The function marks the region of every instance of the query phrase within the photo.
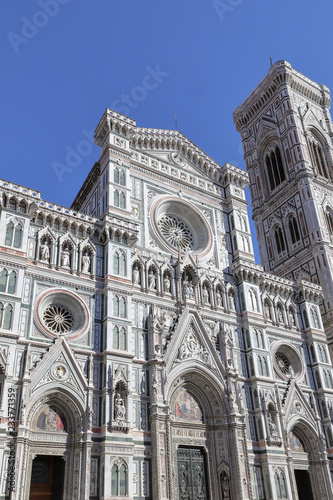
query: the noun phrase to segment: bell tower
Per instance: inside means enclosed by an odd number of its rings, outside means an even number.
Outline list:
[[[234,112],[234,120],[237,131],[241,133],[246,168],[249,174],[252,205],[262,265],[266,271],[297,281],[305,280],[320,284],[323,289],[325,299],[321,305],[321,311],[328,340],[333,353],[333,126],[329,110],[331,102],[329,89],[324,85],[319,85],[294,69],[285,61],[278,61],[270,68],[269,72],[244,102]]]

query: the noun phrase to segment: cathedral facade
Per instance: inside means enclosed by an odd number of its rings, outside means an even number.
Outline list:
[[[332,124],[329,113],[329,93],[327,87],[317,85],[282,61],[275,64],[253,94],[235,112],[235,123],[242,136],[248,173],[228,163],[221,167],[180,132],[138,127],[135,121],[107,108],[94,133],[102,154],[93,167],[70,208],[44,201],[38,191],[1,180],[0,247],[0,387],[0,499],[112,500],[225,500],[330,499],[333,495],[333,377],[330,347],[332,340],[332,289],[333,191]],[[263,266],[255,264],[244,189],[249,185]]]

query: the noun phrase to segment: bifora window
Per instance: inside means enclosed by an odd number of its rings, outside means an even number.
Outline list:
[[[285,175],[281,155],[280,150],[277,145],[275,148],[270,150],[267,154],[265,158],[265,162],[269,180],[271,190],[275,189],[277,186],[285,180]]]

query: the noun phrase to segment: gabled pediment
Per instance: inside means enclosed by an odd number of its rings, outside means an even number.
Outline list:
[[[176,365],[187,362],[195,363],[197,366],[201,365],[221,375],[225,375],[225,369],[212,341],[211,337],[206,328],[199,314],[186,308],[179,319],[177,327],[173,334],[165,356],[166,368],[166,372],[170,372]]]
[[[88,386],[86,378],[81,368],[67,342],[64,338],[58,338],[35,368],[31,371],[31,380],[30,385],[32,394],[40,389],[47,390],[53,387],[58,389],[62,386],[71,392],[73,392],[83,401],[85,401],[85,397]]]
[[[321,121],[318,118],[311,107],[309,107],[306,111],[303,116],[303,121],[305,122],[306,128],[313,126],[313,127],[323,129],[323,125]]]
[[[179,170],[196,175],[211,180],[211,177],[204,172],[197,166],[187,158],[179,152],[171,150],[160,151],[145,149],[140,151],[148,156],[157,160],[163,163],[170,165],[170,170],[175,169]]]
[[[284,406],[285,410],[285,421],[288,426],[292,425],[293,419],[295,422],[300,419],[304,419],[311,423],[315,428],[316,422],[314,412],[306,398],[303,391],[299,387],[297,383],[292,379]]]

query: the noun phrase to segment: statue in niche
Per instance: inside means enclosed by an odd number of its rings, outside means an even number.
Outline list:
[[[61,261],[62,266],[65,267],[70,267],[70,253],[67,247],[65,247],[62,252]]]
[[[188,277],[186,277],[183,283],[182,287],[183,291],[183,295],[185,298],[189,298],[190,296],[189,282],[187,278]]]
[[[221,485],[222,495],[223,500],[229,500],[230,481],[228,473],[226,471],[222,471],[220,478]]]
[[[50,255],[49,246],[46,239],[44,241],[40,248],[40,255],[41,261],[48,262],[49,262],[50,258]]]
[[[204,286],[203,289],[203,301],[205,304],[209,303],[209,294],[206,286]]]
[[[272,437],[277,435],[277,427],[275,422],[274,419],[272,412],[268,412],[267,418],[268,422],[268,426],[270,435]]]
[[[218,290],[217,289],[216,296],[216,302],[218,307],[221,307],[222,305],[222,293]]]
[[[165,293],[170,293],[170,288],[171,284],[169,276],[166,274],[164,278],[164,289]]]
[[[279,323],[283,323],[283,315],[281,307],[278,306],[277,309],[277,319]]]
[[[156,278],[152,270],[149,271],[148,280],[148,288],[151,289],[151,290],[156,288]]]
[[[90,270],[90,257],[86,252],[82,257],[82,272],[84,273],[88,273]]]
[[[270,307],[267,301],[266,300],[264,307],[264,312],[265,316],[267,319],[271,319],[270,308]]]
[[[231,310],[235,310],[236,309],[235,306],[235,301],[234,297],[232,293],[229,293],[228,297],[229,301],[229,307]]]
[[[295,326],[295,321],[293,312],[290,308],[289,311],[289,321],[291,326]]]
[[[193,300],[194,296],[194,290],[193,285],[191,280],[189,283],[189,298],[192,298]]]
[[[135,266],[134,270],[133,271],[133,284],[135,285],[139,285],[140,283],[140,272],[138,268],[138,266]]]
[[[115,403],[115,420],[125,420],[125,413],[126,411],[125,404],[124,400],[119,393],[116,394]]]

